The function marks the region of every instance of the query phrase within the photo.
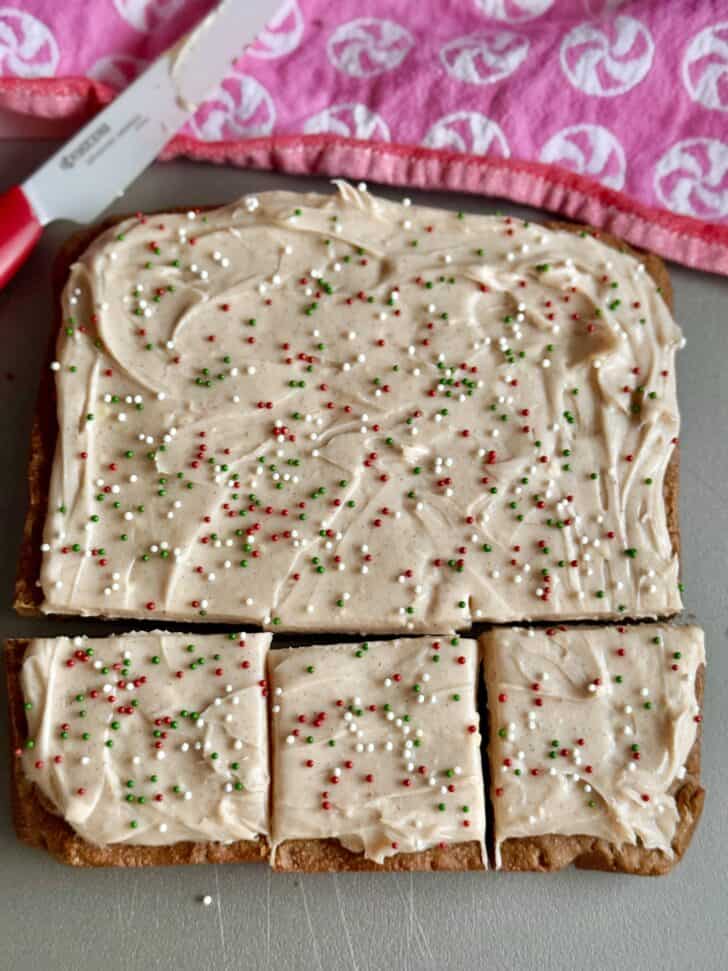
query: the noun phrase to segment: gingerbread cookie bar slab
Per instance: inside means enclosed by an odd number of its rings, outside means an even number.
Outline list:
[[[485,816],[478,713],[475,700],[478,662],[477,642],[450,636],[276,650],[269,654],[272,711],[271,736],[273,774],[272,819],[272,862],[275,869],[307,871],[366,869],[410,870],[483,869],[487,863],[484,850]]]
[[[171,213],[125,221],[101,234],[72,267],[63,298],[63,324],[57,348],[58,436],[42,550],[42,609],[48,612],[213,620],[238,619],[278,629],[403,633],[466,628],[474,621],[666,615],[680,609],[673,517],[676,491],[670,474],[678,425],[673,356],[681,337],[647,261],[590,237],[501,217],[478,217],[398,205],[345,186],[333,197],[270,192],[212,212]],[[21,605],[33,585],[24,577]]]
[[[15,824],[21,840],[46,848],[64,862],[80,865],[158,865],[163,863],[253,861],[267,858],[269,780],[265,664],[270,634],[203,636],[152,632],[97,639],[61,638],[8,643],[6,653],[11,711]]]
[[[702,631],[695,627],[641,625],[626,627],[495,630],[482,639],[490,721],[489,752],[497,866],[506,870],[556,870],[573,862],[582,867],[648,874],[669,871],[686,849],[702,808],[704,793],[700,785],[700,706],[705,658]]]

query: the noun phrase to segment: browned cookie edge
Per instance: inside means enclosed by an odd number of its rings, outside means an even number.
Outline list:
[[[700,783],[702,721],[698,725],[696,737],[685,764],[687,776],[672,787],[680,818],[672,841],[673,857],[658,849],[648,849],[640,845],[626,844],[619,846],[605,840],[585,835],[544,834],[539,836],[511,838],[504,840],[500,847],[501,859],[499,871],[555,872],[572,864],[581,869],[600,870],[646,876],[658,876],[670,872],[682,858],[688,847],[701,815],[706,793]],[[701,665],[696,673],[695,696],[701,706],[704,692],[705,666]],[[488,745],[488,758],[490,764],[490,745]]]
[[[61,862],[77,867],[131,867],[210,863],[265,862],[269,854],[268,840],[250,841],[237,841],[227,844],[212,842],[182,842],[167,846],[150,846],[119,844],[98,846],[83,839],[59,816],[53,812],[40,792],[25,776],[18,753],[24,744],[27,728],[20,679],[20,674],[28,639],[6,641],[4,653],[9,703],[11,794],[13,821],[18,839],[27,845],[44,849]]]
[[[276,871],[309,873],[330,872],[377,871],[388,872],[424,872],[484,870],[480,844],[476,841],[453,844],[412,853],[399,853],[389,857],[381,864],[367,858],[361,853],[355,853],[347,849],[336,839],[314,839],[286,840],[276,848],[272,858],[272,866]]]
[[[41,562],[41,544],[47,508],[51,475],[58,431],[55,382],[50,366],[54,359],[57,340],[62,323],[61,296],[72,264],[79,258],[95,237],[120,220],[111,218],[98,225],[77,231],[62,244],[56,256],[52,269],[52,287],[55,307],[54,324],[49,337],[44,366],[41,376],[31,434],[31,446],[27,472],[28,488],[28,505],[24,526],[14,592],[14,609],[22,616],[38,616],[43,596],[39,585]]]

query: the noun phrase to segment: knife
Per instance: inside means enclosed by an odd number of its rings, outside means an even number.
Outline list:
[[[41,235],[42,227],[59,218],[85,223],[95,219],[153,160],[206,96],[221,82],[235,59],[274,15],[281,0],[223,0],[197,26],[161,56],[144,73],[23,183],[0,195],[0,288],[4,286],[27,258]]]

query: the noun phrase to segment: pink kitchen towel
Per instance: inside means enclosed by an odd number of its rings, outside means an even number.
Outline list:
[[[283,0],[280,12],[183,131],[166,147],[164,158],[179,156],[298,173],[339,175],[394,184],[487,194],[537,206],[589,223],[692,266],[728,274],[728,0]],[[126,85],[156,56],[214,5],[210,0],[12,0],[0,4],[0,108],[36,116],[84,119]]]

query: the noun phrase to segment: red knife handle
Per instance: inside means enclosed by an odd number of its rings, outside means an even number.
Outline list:
[[[15,186],[0,196],[0,288],[4,287],[27,258],[41,234],[42,226],[21,187]]]

